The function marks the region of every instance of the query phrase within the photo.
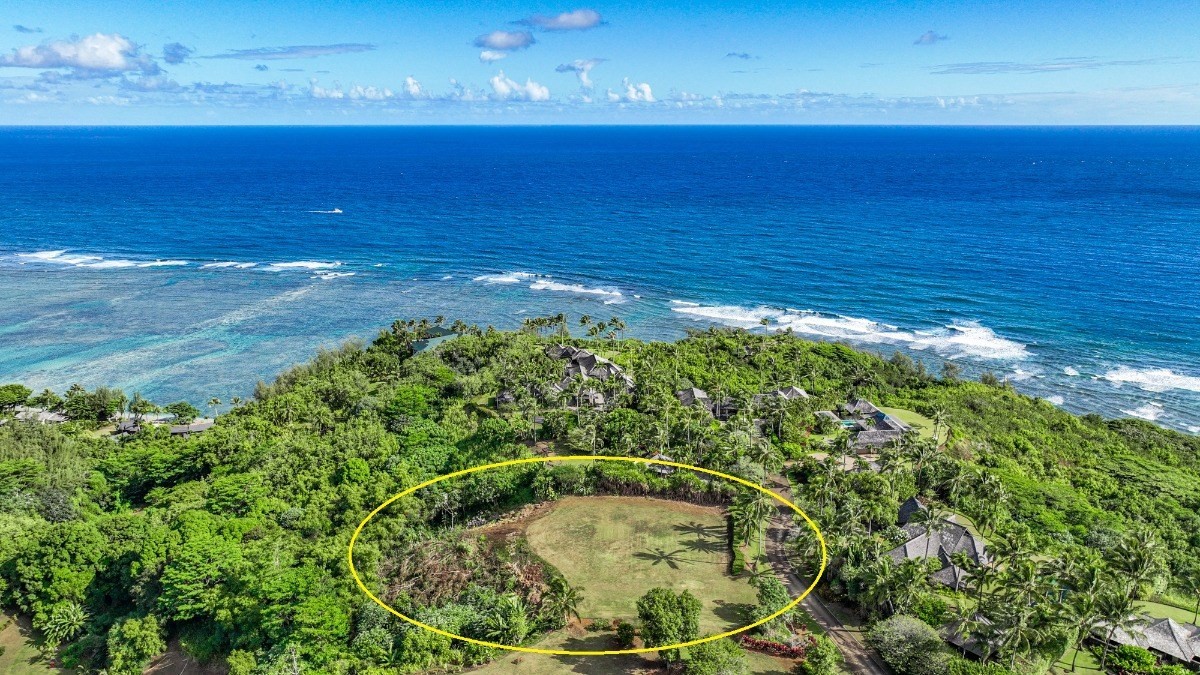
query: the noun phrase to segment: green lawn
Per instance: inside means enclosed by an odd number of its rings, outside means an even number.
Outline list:
[[[1079,652],[1074,673],[1078,675],[1100,675],[1104,672],[1099,669],[1099,662],[1087,648]],[[1077,650],[1070,648],[1051,666],[1050,672],[1055,675],[1071,675],[1071,661]]]
[[[527,526],[526,538],[536,553],[563,573],[572,586],[582,587],[580,613],[586,618],[609,620],[616,618],[636,620],[636,600],[650,589],[659,586],[693,593],[704,605],[700,619],[701,633],[729,630],[747,624],[743,613],[755,604],[756,592],[745,579],[735,579],[728,574],[729,556],[724,517],[719,510],[659,499],[612,497],[568,497],[557,502],[553,508]]]
[[[0,612],[0,625],[9,624],[0,633],[0,647],[4,647],[4,652],[0,657],[0,673],[7,675],[49,675],[68,672],[48,667],[42,659],[40,653],[33,645],[28,621],[24,620],[8,622],[12,615]]]
[[[921,438],[933,438],[934,424],[933,420],[913,411],[897,408],[893,408],[881,406],[877,406],[879,410],[905,423],[917,430]]]
[[[1192,623],[1195,616],[1193,611],[1159,603],[1142,601],[1136,603],[1139,610],[1155,618],[1169,618],[1181,623]]]

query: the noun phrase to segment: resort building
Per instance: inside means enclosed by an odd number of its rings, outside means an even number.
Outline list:
[[[886,445],[900,439],[911,428],[907,424],[880,410],[872,403],[863,399],[857,399],[839,406],[838,414],[832,411],[819,411],[816,415],[835,420],[845,429],[854,435],[853,448],[857,454],[867,454],[875,452]]]
[[[608,402],[602,390],[630,393],[635,389],[634,381],[616,364],[587,350],[569,345],[551,345],[545,352],[553,359],[566,360],[563,377],[557,383],[550,385],[550,389],[559,394],[567,394],[571,396],[571,405],[580,406],[603,407]],[[572,391],[578,380],[596,380],[597,386],[588,386],[576,392]]]
[[[1200,665],[1200,627],[1192,624],[1181,624],[1170,618],[1156,619],[1144,616],[1144,623],[1127,631],[1119,628],[1112,634],[1112,646],[1136,646],[1150,651],[1169,662],[1195,667]],[[1102,644],[1108,637],[1109,627],[1102,625],[1093,634],[1093,638]]]
[[[900,506],[899,523],[907,536],[904,543],[886,554],[898,563],[906,559],[938,560],[942,566],[929,578],[951,589],[960,589],[967,573],[953,562],[953,555],[964,552],[975,564],[987,564],[988,560],[985,543],[962,525],[944,518],[929,522],[916,522],[917,512],[927,512],[927,507],[914,496]]]
[[[675,472],[675,467],[658,464],[650,464],[649,469],[655,472],[662,476],[669,476]],[[660,452],[652,456],[650,459],[658,461],[674,461],[673,458]]]
[[[53,424],[62,423],[68,421],[67,417],[61,413],[49,411],[44,409],[24,406],[17,406],[14,410],[15,412],[14,417],[18,420],[46,424]]]
[[[711,411],[712,403],[707,393],[701,389],[693,387],[681,390],[675,393],[677,398],[683,406],[698,406]]]

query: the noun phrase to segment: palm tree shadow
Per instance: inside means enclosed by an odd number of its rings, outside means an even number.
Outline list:
[[[723,542],[709,539],[703,539],[697,538],[697,539],[681,542],[685,549],[691,552],[706,553],[719,553],[725,550],[725,546]]]
[[[570,671],[582,675],[609,675],[614,672],[630,672],[652,664],[639,655],[601,656],[576,656],[556,655],[552,657]],[[560,648],[573,651],[601,651],[618,649],[611,633],[600,633],[600,634],[569,638]],[[614,665],[621,667],[620,671],[614,671]]]
[[[719,600],[715,600],[713,612],[716,616],[731,625],[741,626],[747,624],[754,606],[747,603],[736,603]]]
[[[646,551],[635,553],[633,557],[650,562],[654,566],[661,564],[665,564],[673,570],[678,570],[680,562],[693,563],[697,562],[680,557],[684,550],[682,549],[670,552],[667,552],[661,548],[658,548],[653,551]]]
[[[684,524],[677,524],[672,527],[677,532],[687,534],[691,534],[697,537],[723,537],[726,531],[725,527],[721,526],[707,525],[703,523],[695,522]]]

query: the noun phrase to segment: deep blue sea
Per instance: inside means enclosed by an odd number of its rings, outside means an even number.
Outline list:
[[[667,339],[712,323],[757,328],[760,317],[814,339],[842,340],[888,354],[899,348],[932,363],[953,358],[971,375],[989,370],[1072,411],[1138,416],[1180,429],[1200,432],[1200,128],[773,128],[769,127],[477,128],[196,128],[0,129],[0,381],[20,380],[39,387],[117,385],[161,401],[247,395],[256,381],[352,336],[371,337],[394,318],[440,315],[504,327],[516,327],[523,317],[560,311],[625,318],[635,336]]]

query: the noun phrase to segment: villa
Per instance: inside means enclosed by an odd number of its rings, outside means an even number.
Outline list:
[[[194,433],[199,433],[207,430],[214,425],[214,421],[209,419],[198,420],[188,424],[180,425],[174,425],[170,427],[170,434],[173,436],[181,436],[185,438]]]
[[[63,414],[43,409],[23,406],[16,406],[14,416],[17,420],[33,422],[44,424],[56,424],[68,421],[68,418]]]
[[[964,552],[975,564],[987,564],[988,560],[985,543],[964,526],[947,519],[940,519],[932,523],[913,522],[917,512],[927,512],[927,507],[914,496],[901,505],[899,513],[899,523],[908,537],[904,543],[886,554],[898,563],[906,559],[935,559],[941,563],[941,568],[931,575],[930,579],[950,588],[958,590],[965,580],[966,572],[953,562],[953,555]]]
[[[817,416],[835,420],[846,430],[854,434],[853,448],[858,455],[872,453],[889,444],[900,439],[911,427],[898,419],[882,411],[870,402],[863,399],[857,399],[841,405],[838,413],[831,411],[818,411]]]
[[[676,397],[684,407],[697,406],[707,409],[711,412],[712,403],[707,393],[699,388],[693,387],[676,392]]]
[[[676,471],[675,467],[658,464],[650,464],[649,469],[664,477],[672,474]],[[660,452],[652,456],[650,459],[658,461],[674,461],[673,458]]]
[[[1200,665],[1200,627],[1192,624],[1181,624],[1169,618],[1157,619],[1145,616],[1144,623],[1128,631],[1119,628],[1112,634],[1112,646],[1136,646],[1150,651],[1170,662],[1194,666]],[[1109,628],[1103,625],[1093,633],[1093,638],[1102,643],[1107,639]]]
[[[550,385],[550,389],[560,394],[570,394],[576,380],[595,380],[607,384],[610,380],[617,381],[615,389],[629,393],[636,387],[633,379],[614,363],[587,350],[570,345],[551,345],[545,353],[553,359],[566,360],[563,377],[557,383]],[[572,395],[572,404],[578,406],[604,407],[608,402],[600,387],[589,386]],[[604,387],[609,390],[614,387]]]

